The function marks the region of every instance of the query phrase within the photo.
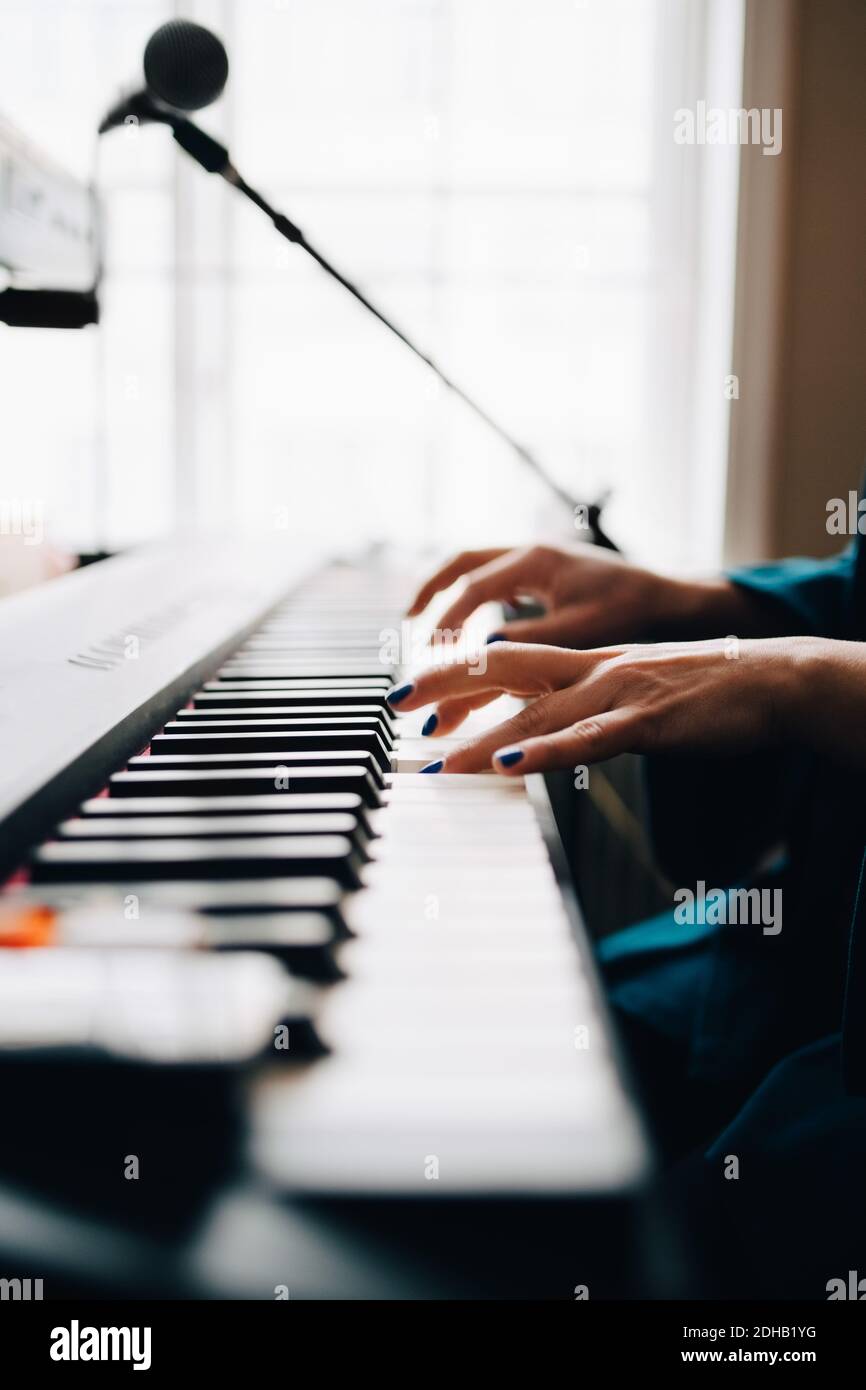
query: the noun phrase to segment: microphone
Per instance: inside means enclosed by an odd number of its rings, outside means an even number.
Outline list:
[[[480,405],[353,283],[318,251],[294,222],[276,209],[243,179],[231,162],[227,148],[188,119],[185,113],[206,107],[221,94],[228,76],[228,57],[220,38],[202,26],[186,20],[172,20],[158,28],[147,43],[144,58],[145,88],[126,97],[110,109],[99,126],[100,135],[129,121],[167,123],[175,140],[206,172],[218,174],[263,211],[280,234],[303,250],[325,271],[432,371],[446,387],[511,448],[524,465],[571,512],[575,525],[587,530],[594,544],[616,551],[617,547],[601,528],[602,499],[590,504],[579,502],[551,476],[533,454]]]
[[[201,109],[211,104],[221,95],[228,77],[228,60],[225,48],[217,36],[203,26],[184,20],[173,20],[164,24],[152,35],[145,48],[143,67],[145,88],[127,94],[109,109],[98,128],[100,134],[128,123],[162,122],[172,124],[177,114]]]

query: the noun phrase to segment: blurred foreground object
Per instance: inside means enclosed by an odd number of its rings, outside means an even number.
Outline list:
[[[0,539],[0,598],[21,591],[62,575],[76,566],[76,557],[40,540],[36,541],[26,534],[1,534]]]

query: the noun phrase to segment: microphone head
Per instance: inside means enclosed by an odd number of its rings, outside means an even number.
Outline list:
[[[166,105],[182,111],[195,111],[210,104],[221,95],[228,76],[228,58],[221,40],[207,28],[187,20],[171,20],[157,29],[148,42],[144,53],[144,75],[149,90]]]

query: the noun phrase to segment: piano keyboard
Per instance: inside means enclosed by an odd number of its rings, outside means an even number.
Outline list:
[[[241,1053],[253,1036],[266,1044],[243,1064],[249,1165],[282,1191],[305,1194],[449,1195],[618,1192],[634,1186],[647,1170],[647,1145],[620,1064],[566,875],[543,780],[420,774],[421,765],[444,754],[453,740],[420,738],[421,717],[390,710],[385,695],[404,669],[383,653],[384,634],[400,630],[408,585],[380,563],[336,564],[292,575],[279,557],[182,556],[165,551],[114,560],[55,582],[42,618],[29,595],[7,607],[7,622],[37,657],[38,676],[5,732],[13,765],[3,822],[26,868],[0,895],[0,990],[40,990],[38,959],[54,977],[73,958],[92,1024],[130,998],[135,970],[118,965],[85,985],[87,961],[159,959],[156,981],[177,961],[187,973],[176,997],[208,1015],[208,964],[245,971],[244,999],[262,998],[273,1011],[243,1023]],[[107,633],[136,635],[136,616],[173,599],[170,619],[131,661],[105,667],[77,660]],[[233,1053],[228,1022],[201,1031],[214,1059]],[[475,726],[504,717],[499,703],[471,717]],[[284,1054],[272,1041],[287,1018],[291,1044]],[[118,1032],[135,1047],[136,1012]],[[268,968],[252,990],[250,961]],[[11,1024],[0,1032],[0,1047],[16,1043]],[[198,1035],[188,1018],[178,1048]],[[168,1007],[160,1028],[178,1027]],[[231,996],[220,985],[211,1007]]]

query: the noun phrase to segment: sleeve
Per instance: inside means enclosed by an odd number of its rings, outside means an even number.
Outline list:
[[[767,614],[768,630],[766,635],[809,634],[839,638],[847,635],[853,594],[856,542],[836,557],[826,560],[795,558],[762,565],[731,569],[726,576],[731,582],[751,591],[763,601]]]

